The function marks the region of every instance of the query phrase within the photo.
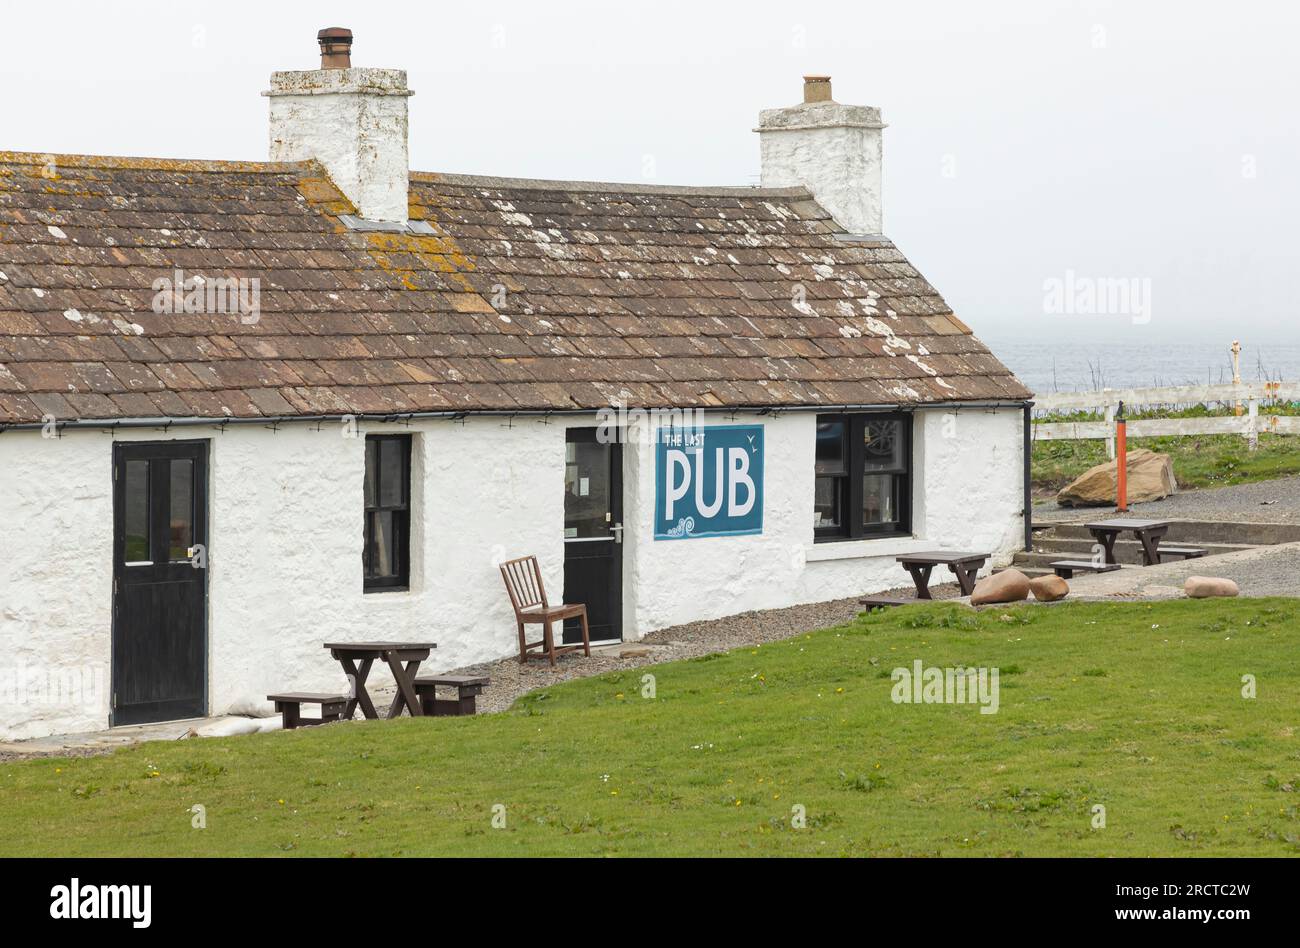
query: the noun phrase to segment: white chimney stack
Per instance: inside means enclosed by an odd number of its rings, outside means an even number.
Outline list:
[[[408,154],[407,78],[404,70],[350,67],[351,31],[332,27],[318,33],[322,60],[320,70],[274,72],[271,77],[270,100],[270,160],[289,162],[316,159],[324,166],[334,184],[356,207],[360,218],[371,222],[404,223],[408,220],[409,173]]]
[[[765,187],[805,186],[824,209],[849,233],[864,235],[882,235],[882,131],[885,127],[878,108],[838,104],[832,100],[829,76],[805,76],[803,102],[795,106],[763,110],[760,114],[761,184]]]

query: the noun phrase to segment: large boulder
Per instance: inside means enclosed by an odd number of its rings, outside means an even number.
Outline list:
[[[1054,575],[1042,575],[1029,580],[1030,590],[1036,600],[1044,602],[1054,602],[1065,598],[1069,592],[1069,586],[1064,578]]]
[[[1134,449],[1127,452],[1127,500],[1131,503],[1157,500],[1175,494],[1177,487],[1170,456],[1143,449]],[[1117,460],[1112,460],[1087,470],[1058,493],[1057,501],[1060,506],[1080,507],[1113,505],[1117,503]]]
[[[1184,593],[1191,598],[1230,597],[1238,596],[1240,591],[1237,583],[1230,579],[1212,577],[1192,576],[1187,578],[1184,585]]]
[[[971,605],[977,605],[1023,601],[1029,597],[1030,581],[1023,573],[1014,569],[1008,569],[987,576],[977,581],[970,599]]]

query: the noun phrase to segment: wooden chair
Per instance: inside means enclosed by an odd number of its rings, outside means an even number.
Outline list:
[[[531,658],[547,657],[553,667],[557,655],[581,649],[586,656],[590,657],[589,632],[586,606],[582,604],[550,606],[547,599],[538,562],[536,556],[528,556],[505,562],[499,566],[516,615],[520,652],[520,663],[526,663]],[[552,624],[572,617],[580,618],[583,644],[556,647]],[[533,642],[527,642],[525,627],[530,624],[543,625],[543,639]],[[542,654],[537,656],[529,655],[530,650],[541,648]]]

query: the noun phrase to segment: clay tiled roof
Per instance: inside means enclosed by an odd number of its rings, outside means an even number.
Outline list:
[[[354,212],[317,165],[80,158],[0,153],[0,424],[43,420],[271,416],[595,409],[620,400],[633,407],[751,407],[913,404],[940,401],[1024,399],[1029,394],[952,313],[939,295],[889,241],[855,242],[836,237],[837,225],[801,190],[649,188],[412,174],[410,217],[428,224],[429,233],[354,231],[341,218]],[[183,298],[159,292],[179,269],[185,278],[259,280],[258,313],[186,311]]]

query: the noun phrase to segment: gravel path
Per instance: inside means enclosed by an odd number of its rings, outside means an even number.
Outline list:
[[[1300,523],[1300,477],[1288,477],[1248,484],[1180,492],[1164,500],[1131,504],[1132,515],[1166,519],[1195,520],[1228,520],[1282,523]],[[1058,507],[1054,501],[1034,504],[1034,521],[1080,521],[1094,519],[1105,507],[1083,508]]]
[[[1077,576],[1070,581],[1071,598],[1138,599],[1163,598],[1182,598],[1184,580],[1193,575],[1227,578],[1237,582],[1243,596],[1300,596],[1300,543],[1289,543],[1221,554],[1214,556],[1147,567],[1125,567],[1116,572]]]

